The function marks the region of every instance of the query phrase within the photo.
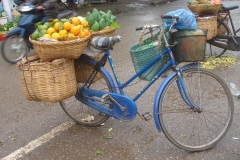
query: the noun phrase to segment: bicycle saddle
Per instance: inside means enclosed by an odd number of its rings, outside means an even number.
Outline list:
[[[239,6],[227,6],[229,7],[223,6],[223,9],[227,11],[232,10],[239,8]]]
[[[90,44],[99,49],[111,49],[111,50],[113,49],[113,45],[116,43],[121,41],[121,36],[106,37],[100,36],[96,36],[98,37],[94,37],[91,41]]]

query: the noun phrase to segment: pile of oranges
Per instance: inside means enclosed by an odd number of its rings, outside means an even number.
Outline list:
[[[68,20],[66,19],[59,19],[61,20],[56,19],[51,22],[50,22],[51,24],[49,25],[49,22],[45,22],[48,23],[43,25],[48,25],[49,27],[47,28],[45,34],[41,37],[47,38],[51,38],[57,40],[59,39],[59,37],[68,35],[69,36],[73,36],[81,38],[83,38],[87,36],[89,36],[90,32],[88,28],[88,22],[84,19],[80,21],[77,17],[73,17]]]

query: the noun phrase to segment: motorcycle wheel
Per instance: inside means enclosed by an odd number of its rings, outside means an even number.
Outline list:
[[[1,50],[2,55],[4,59],[8,62],[13,64],[17,62],[22,59],[22,57],[26,56],[27,54],[28,49],[27,44],[25,40],[19,37],[19,35],[11,35],[13,36],[5,37],[5,38],[2,43]]]

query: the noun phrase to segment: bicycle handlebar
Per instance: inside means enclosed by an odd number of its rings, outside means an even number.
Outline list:
[[[160,25],[146,25],[145,28],[147,29],[154,28],[160,28]],[[136,30],[136,31],[141,30],[145,27],[137,27]]]
[[[162,15],[161,18],[164,19],[176,19],[178,21],[179,20],[179,16],[175,15]]]
[[[175,15],[162,15],[161,18],[164,19],[173,19],[174,20],[173,23],[175,23],[179,20],[179,16]],[[146,26],[145,27],[147,29],[160,28],[160,25],[148,25]],[[142,30],[144,27],[138,27],[137,26],[136,31]]]

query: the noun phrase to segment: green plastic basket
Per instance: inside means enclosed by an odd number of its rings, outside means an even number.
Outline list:
[[[158,33],[154,35],[154,38],[150,37],[146,39],[143,40],[143,44],[141,45],[137,44],[132,46],[129,50],[136,73],[139,71],[155,58],[165,49],[165,44],[162,40],[161,45],[161,46],[159,49],[158,47],[153,45],[154,42],[158,41],[159,31]],[[139,76],[140,79],[148,81],[152,80],[157,73],[164,67],[169,60],[168,57],[168,55],[164,55],[162,58],[151,67],[144,72]]]

